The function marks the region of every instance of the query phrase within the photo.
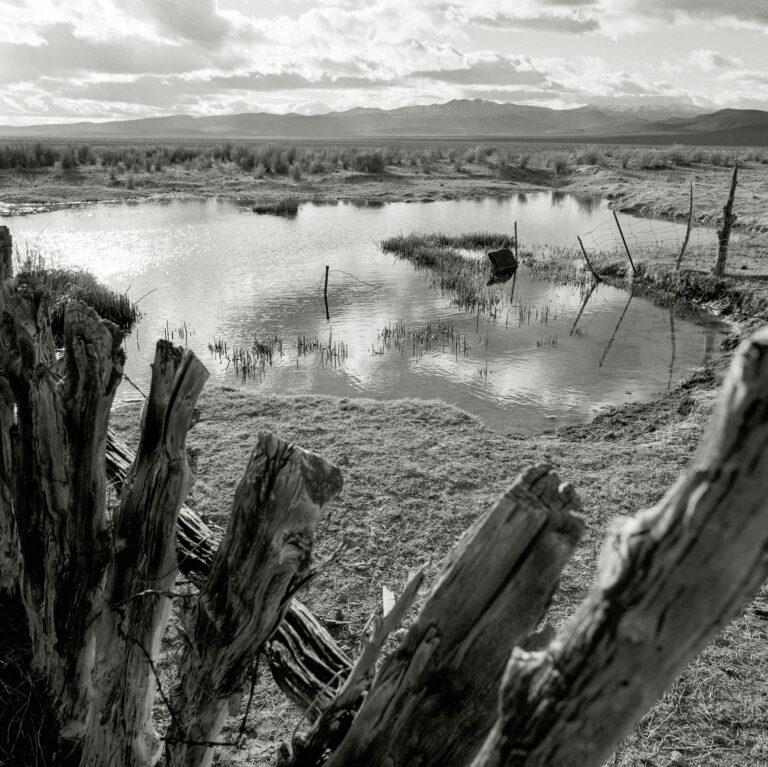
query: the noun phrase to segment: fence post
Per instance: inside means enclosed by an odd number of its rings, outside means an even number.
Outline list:
[[[633,276],[636,275],[636,269],[633,261],[631,255],[630,250],[627,243],[620,224],[615,209],[613,215],[621,237],[623,243],[633,272]]]
[[[587,253],[580,236],[576,236],[579,243],[587,265],[591,272],[595,280],[600,283],[601,279],[592,266],[587,255]]]
[[[717,231],[718,239],[718,253],[716,263],[712,271],[714,275],[719,277],[724,274],[731,228],[736,221],[737,217],[732,211],[737,183],[738,163],[734,167],[729,196],[726,204],[723,209],[724,215],[722,227]]]
[[[326,319],[330,320],[329,311],[327,296],[328,279],[329,271],[329,265],[326,265],[325,270],[324,295],[324,299],[326,314]]]
[[[675,265],[675,271],[679,270],[683,258],[688,244],[692,225],[693,203],[693,178],[690,181],[690,196],[689,213],[685,237]]]

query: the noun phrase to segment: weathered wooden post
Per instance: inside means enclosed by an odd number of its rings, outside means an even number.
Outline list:
[[[690,181],[690,191],[689,214],[687,224],[686,233],[675,266],[675,271],[679,271],[680,266],[688,245],[692,225],[693,205],[693,178]]]
[[[616,211],[614,209],[613,215],[623,243],[626,252],[631,266],[633,275],[636,275],[636,269],[630,251],[617,215]]]
[[[158,341],[150,391],[144,414],[138,456],[125,480],[120,504],[112,519],[112,555],[104,590],[104,602],[96,633],[96,650],[89,720],[85,732],[81,767],[98,767],[107,763],[112,767],[152,767],[159,757],[160,743],[155,731],[152,713],[156,686],[153,663],[158,657],[162,636],[167,624],[178,567],[176,552],[177,515],[189,488],[189,470],[184,446],[194,407],[209,373],[192,352],[186,352],[167,341]]]
[[[329,767],[364,764],[373,767],[395,764],[419,764],[423,767],[464,763],[469,760],[490,728],[495,712],[491,691],[496,689],[510,647],[528,641],[539,623],[558,584],[560,572],[582,534],[583,522],[576,512],[580,504],[571,486],[562,484],[546,465],[526,470],[505,494],[475,523],[450,554],[427,601],[396,652],[385,661],[352,724],[353,709],[343,718],[338,711],[330,722],[323,715],[308,736],[295,742],[294,767],[321,764],[328,749],[334,751],[325,764]]]
[[[600,570],[591,591],[560,635],[542,652],[513,651],[501,687],[498,720],[472,765],[482,767],[598,767],[699,650],[726,624],[768,577],[768,329],[764,329],[742,344],[731,367],[712,423],[686,473],[655,507],[617,525],[605,545]]]
[[[184,622],[188,643],[171,700],[175,713],[167,739],[171,746],[172,767],[207,767],[213,756],[211,742],[215,741],[232,707],[238,708],[251,664],[282,620],[293,592],[307,574],[310,562],[313,534],[322,507],[341,490],[342,482],[339,470],[316,455],[263,433],[252,453],[246,472],[237,490],[228,528],[214,559],[211,574]]]
[[[737,217],[733,212],[734,197],[737,184],[738,164],[734,166],[731,185],[728,199],[726,204],[723,209],[723,222],[721,228],[717,230],[718,240],[718,251],[716,263],[712,271],[714,275],[720,277],[724,274],[730,235],[732,226],[736,223]]]
[[[587,254],[586,250],[580,236],[576,236],[588,267],[593,277],[596,282],[600,282],[601,280],[600,276],[597,274],[592,266]]]

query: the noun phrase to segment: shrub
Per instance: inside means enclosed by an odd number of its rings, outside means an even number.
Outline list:
[[[576,162],[581,165],[595,165],[599,164],[602,157],[600,151],[595,147],[589,147],[582,150],[577,154]]]
[[[619,156],[619,162],[621,167],[626,169],[630,162],[632,155],[631,151],[625,150]]]
[[[260,161],[254,170],[254,179],[261,179],[266,175],[267,169],[263,162]]]
[[[550,158],[550,163],[554,171],[555,175],[562,175],[568,172],[569,168],[568,155],[562,152],[554,153]]]
[[[356,170],[367,173],[380,173],[384,171],[385,167],[384,159],[381,152],[377,150],[363,153],[355,156],[352,162],[352,167]]]
[[[520,155],[518,160],[520,169],[524,170],[529,167],[531,159],[531,155],[526,153]]]
[[[71,170],[75,168],[77,164],[77,160],[75,154],[71,145],[60,152],[60,160],[62,170]]]
[[[289,174],[291,178],[294,182],[299,182],[302,177],[302,173],[300,165],[298,163],[294,163],[289,166]]]
[[[134,172],[131,168],[127,174],[125,184],[127,189],[135,189],[135,181]]]
[[[679,144],[675,144],[670,148],[669,153],[670,160],[673,165],[684,166],[689,166],[692,162],[692,152],[686,147]]]

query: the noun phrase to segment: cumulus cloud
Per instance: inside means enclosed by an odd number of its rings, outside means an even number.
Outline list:
[[[99,119],[184,112],[199,114],[227,111],[296,110],[307,113],[360,106],[397,106],[477,97],[551,105],[575,106],[613,98],[640,103],[665,99],[746,98],[751,87],[756,99],[765,98],[754,57],[723,42],[717,52],[692,40],[672,62],[655,60],[653,32],[672,21],[686,22],[696,13],[725,24],[759,24],[762,5],[742,0],[720,6],[709,0],[520,0],[513,4],[492,0],[285,0],[256,4],[241,0],[81,0],[76,4],[50,0],[0,0],[0,122],[25,122],[56,117]],[[650,27],[647,59],[617,66],[605,37],[643,33],[643,25]],[[561,56],[551,56],[551,33],[561,34]],[[591,57],[582,55],[582,43],[572,38],[588,33]],[[742,32],[761,40],[761,32]]]
[[[741,66],[742,62],[740,58],[733,56],[728,56],[710,49],[698,49],[692,52],[688,60],[689,64],[704,71],[713,71],[721,69],[729,69]]]
[[[715,0],[633,0],[631,10],[642,15],[685,20],[714,20],[747,26],[768,29],[768,4],[763,0]]]

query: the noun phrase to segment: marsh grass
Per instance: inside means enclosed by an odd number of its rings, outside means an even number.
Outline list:
[[[439,320],[422,325],[407,325],[400,319],[377,332],[378,349],[374,344],[370,349],[373,356],[382,356],[386,352],[394,351],[404,357],[409,356],[414,359],[420,359],[426,354],[434,352],[443,352],[458,359],[459,356],[468,357],[473,347],[468,334],[457,331],[453,324]]]
[[[38,244],[27,249],[23,260],[17,255],[17,276],[23,279],[42,280],[51,297],[50,313],[51,319],[51,327],[55,343],[60,346],[64,344],[64,316],[67,303],[71,300],[80,300],[95,310],[101,318],[112,322],[125,332],[130,332],[141,316],[138,307],[124,294],[117,293],[104,285],[92,274],[82,269],[49,266]]]
[[[256,203],[252,208],[253,212],[261,215],[268,214],[282,216],[293,216],[297,214],[299,207],[299,199],[294,196],[290,195],[282,199]]]
[[[321,368],[329,367],[336,368],[343,364],[349,355],[348,345],[335,339],[331,329],[327,341],[302,335],[287,342],[279,335],[259,336],[248,346],[239,346],[231,344],[220,338],[208,344],[209,352],[221,362],[226,361],[226,370],[230,370],[243,381],[256,380],[263,381],[268,368],[282,361],[295,360],[298,369],[299,360],[316,354]]]

